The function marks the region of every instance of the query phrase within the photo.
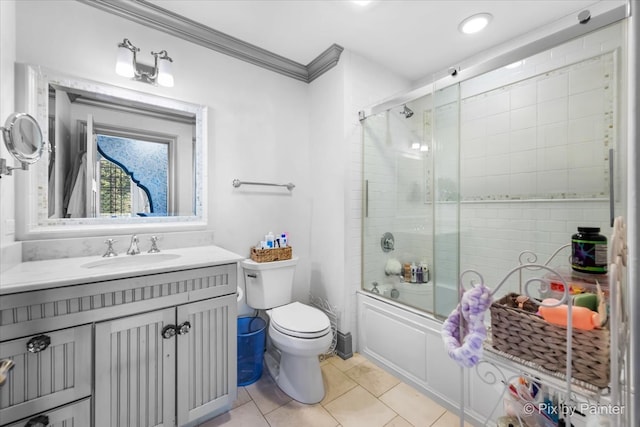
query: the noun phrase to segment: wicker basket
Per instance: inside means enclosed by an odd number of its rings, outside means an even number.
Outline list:
[[[550,324],[537,314],[508,306],[507,302],[513,300],[518,294],[509,294],[497,301],[493,302],[490,308],[492,335],[492,344],[494,348],[524,360],[534,363],[549,371],[564,373],[566,369],[566,328]],[[572,332],[572,377],[603,389],[609,385],[610,371],[610,365],[609,330],[605,329],[582,330],[574,328]]]
[[[263,249],[259,249],[252,247],[250,254],[251,259],[256,262],[269,262],[287,260],[292,258],[292,247],[288,246],[281,248]]]

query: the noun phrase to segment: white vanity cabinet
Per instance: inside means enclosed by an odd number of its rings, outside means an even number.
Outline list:
[[[232,395],[236,382],[236,332],[236,295],[228,295],[138,315],[97,323],[95,329],[95,427],[106,427],[121,425],[146,426],[182,426],[222,409],[232,402]]]
[[[69,426],[181,426],[190,425],[228,409],[236,396],[236,372],[237,262],[153,274],[135,275],[97,282],[47,288],[40,286],[37,290],[3,294],[0,298],[0,360],[11,359],[14,364],[0,390],[0,427]]]

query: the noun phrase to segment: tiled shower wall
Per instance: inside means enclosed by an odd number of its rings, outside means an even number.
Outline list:
[[[517,67],[500,69],[461,84],[461,141],[460,270],[473,269],[480,271],[488,285],[495,286],[511,268],[517,266],[520,252],[530,250],[537,254],[539,262],[544,262],[557,248],[568,243],[578,226],[600,227],[603,235],[610,235],[609,212],[609,148],[615,149],[617,176],[622,176],[625,156],[623,128],[617,119],[624,92],[618,73],[623,56],[616,51],[622,47],[624,26],[617,24],[527,59]],[[566,264],[570,249],[565,249],[555,264]],[[617,179],[616,194],[625,193]],[[618,202],[617,213],[623,212]]]

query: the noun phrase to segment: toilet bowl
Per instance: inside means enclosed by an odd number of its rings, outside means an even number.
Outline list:
[[[300,402],[309,404],[318,403],[323,399],[325,392],[318,355],[324,353],[331,345],[333,337],[329,319],[322,311],[298,302],[294,302],[271,310],[267,310],[270,319],[268,333],[272,345],[279,354],[275,358],[269,350],[265,358],[267,369],[278,385],[287,395]],[[279,363],[274,363],[279,355]]]
[[[321,401],[325,393],[319,359],[319,355],[324,353],[332,346],[333,334],[330,321],[326,314],[318,309],[299,302],[292,302],[293,278],[297,257],[290,260],[260,263],[249,260],[242,261],[245,281],[247,304],[252,308],[265,310],[269,319],[267,352],[264,359],[267,370],[281,389],[292,398],[302,403],[313,404]]]

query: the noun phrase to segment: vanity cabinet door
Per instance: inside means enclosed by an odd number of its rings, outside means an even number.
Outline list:
[[[0,424],[10,423],[91,395],[92,352],[91,348],[91,325],[77,327],[30,336],[0,343],[0,359],[11,359],[14,364],[9,372],[5,383],[0,386]]]
[[[178,425],[182,426],[204,417],[209,418],[229,409],[236,397],[237,389],[237,342],[236,333],[237,303],[236,294],[183,305],[177,308],[177,323],[179,332],[177,336],[177,359],[178,363],[177,374],[177,403]],[[181,334],[179,329],[186,321],[189,325],[188,332],[184,326]]]
[[[95,427],[129,426],[144,427],[158,426],[173,427],[175,423],[175,350],[176,346],[175,339],[171,332],[163,334],[165,327],[173,328],[175,324],[175,307],[165,309],[95,324],[95,376],[94,413]]]

